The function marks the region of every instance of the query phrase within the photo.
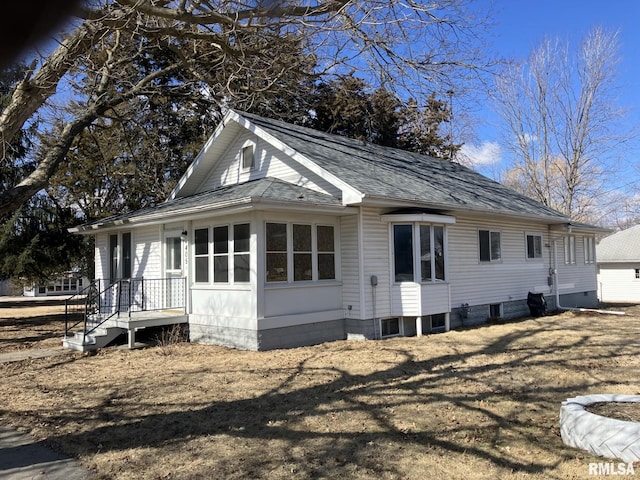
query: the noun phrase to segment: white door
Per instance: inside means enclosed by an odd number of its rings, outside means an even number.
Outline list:
[[[167,283],[166,289],[167,295],[166,297],[165,308],[185,307],[185,287],[183,265],[184,265],[183,252],[183,245],[180,233],[177,234],[167,234],[165,238],[165,280]]]

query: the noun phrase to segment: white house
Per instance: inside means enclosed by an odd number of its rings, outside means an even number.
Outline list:
[[[370,339],[398,335],[418,335],[486,321],[490,318],[510,318],[529,315],[526,299],[529,292],[545,293],[552,309],[557,295],[562,306],[589,307],[597,305],[595,236],[601,228],[573,223],[569,218],[456,163],[374,145],[236,111],[229,111],[164,204],[78,226],[71,231],[96,237],[96,275],[100,280],[101,299],[111,297],[108,309],[115,313],[115,296],[126,305],[113,285],[124,291],[128,315],[117,314],[116,326],[131,332],[148,324],[133,324],[144,303],[162,311],[179,309],[180,321],[188,322],[190,341],[258,350],[305,345],[348,338]],[[150,296],[153,290],[173,299],[171,304]]]
[[[601,302],[610,303],[640,303],[640,224],[631,228],[616,233],[602,239],[596,246],[598,271],[597,275],[598,285],[598,295]]]
[[[74,271],[70,271],[60,275],[56,278],[41,284],[30,284],[23,287],[22,295],[34,297],[62,295],[71,295],[76,294],[81,291],[85,286],[89,284],[89,280],[78,272]]]

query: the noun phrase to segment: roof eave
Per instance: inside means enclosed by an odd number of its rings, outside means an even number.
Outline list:
[[[454,205],[450,204],[436,203],[427,203],[417,200],[414,201],[389,197],[367,195],[362,202],[362,206],[383,206],[395,208],[399,206],[404,207],[420,207],[449,212],[453,214],[468,213],[483,214],[488,216],[495,215],[502,215],[517,219],[526,220],[535,220],[552,225],[558,224],[562,225],[570,222],[569,217],[551,215],[531,214],[502,210],[498,211],[494,211],[479,207]]]

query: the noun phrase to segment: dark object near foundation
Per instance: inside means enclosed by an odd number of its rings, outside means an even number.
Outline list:
[[[529,292],[527,299],[527,304],[530,310],[532,316],[538,317],[546,315],[547,311],[547,304],[543,294],[541,293],[535,293]]]

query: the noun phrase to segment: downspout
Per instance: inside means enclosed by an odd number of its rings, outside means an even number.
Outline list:
[[[626,315],[625,311],[618,311],[597,309],[593,309],[577,307],[567,307],[560,305],[559,284],[557,252],[557,245],[558,239],[553,239],[553,269],[552,273],[554,282],[556,309],[562,311],[594,312],[594,313],[618,315]]]

